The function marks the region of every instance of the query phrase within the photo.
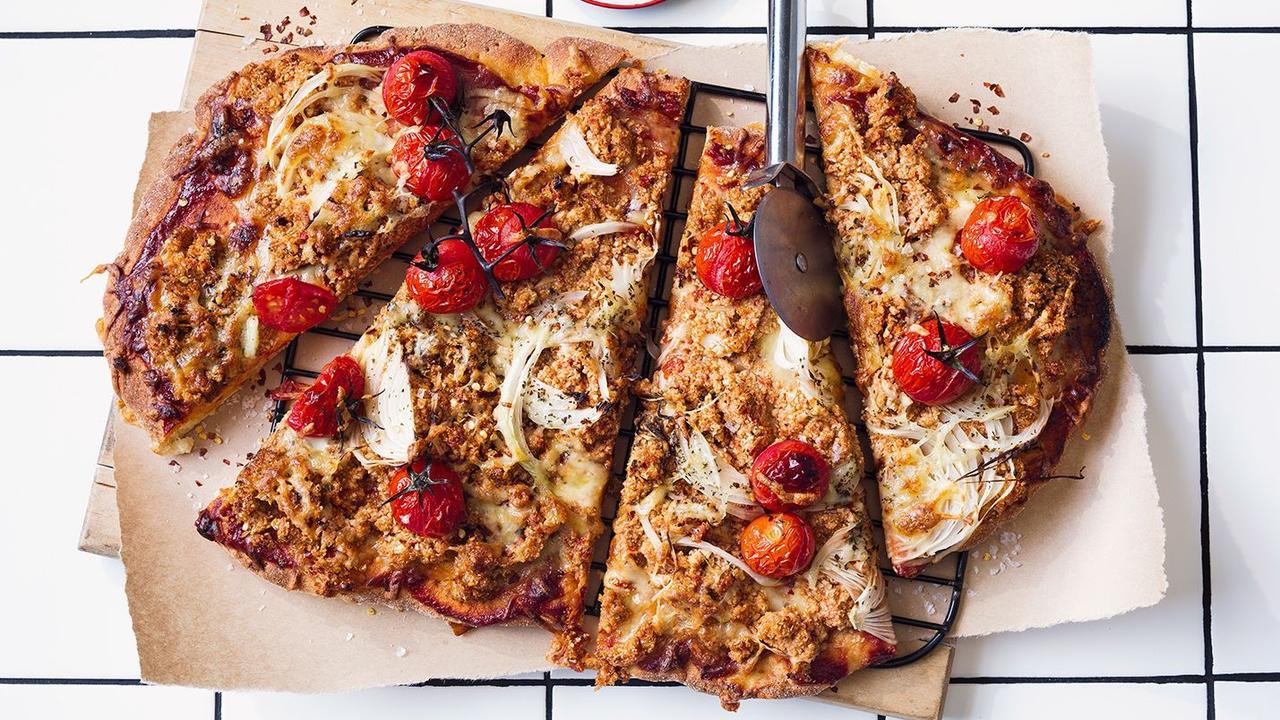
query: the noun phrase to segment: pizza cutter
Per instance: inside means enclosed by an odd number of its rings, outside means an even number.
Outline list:
[[[770,0],[768,33],[769,85],[767,96],[766,166],[748,177],[748,188],[770,183],[776,187],[764,196],[753,219],[753,241],[765,293],[784,324],[800,337],[817,342],[830,336],[841,316],[840,286],[830,231],[814,201],[818,196],[817,186],[804,170],[804,107],[801,76],[806,30],[805,0]]]

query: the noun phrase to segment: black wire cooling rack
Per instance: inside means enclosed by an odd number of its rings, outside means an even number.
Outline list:
[[[764,107],[766,97],[763,93],[694,81],[681,123],[679,148],[671,186],[664,201],[664,221],[660,249],[654,260],[653,277],[644,331],[649,338],[660,338],[659,329],[667,310],[674,266],[687,215],[688,195],[686,184],[693,182],[708,126],[694,122],[702,103],[733,101]],[[899,667],[921,659],[942,643],[956,620],[964,588],[969,553],[958,553],[952,558],[910,579],[899,577],[888,565],[881,568],[892,588],[891,598],[912,593],[902,590],[913,587],[916,594],[944,587],[945,609],[940,610],[929,601],[922,612],[894,612],[893,621],[901,627],[927,631],[926,636],[913,638],[899,629],[899,655],[877,667]],[[316,326],[294,340],[286,349],[279,369],[282,381],[294,378],[316,378],[317,370],[302,366],[301,354],[327,358],[334,353],[303,353],[302,344],[312,337],[355,342],[361,333],[335,326]],[[587,614],[598,616],[601,584],[605,567],[604,558],[612,538],[611,524],[616,514],[616,492],[606,497],[603,518],[606,529],[592,562],[591,602],[586,606]],[[611,473],[612,488],[621,484],[634,435],[633,418],[635,401],[622,420],[619,446]],[[1027,145],[1014,137],[979,130],[961,129],[967,133],[992,144],[1005,146],[1018,153],[1027,172],[1034,175],[1034,157]],[[392,294],[364,286],[353,294],[369,305],[390,301]],[[386,26],[371,26],[353,35],[352,43],[366,41],[390,29]],[[284,417],[288,402],[278,399],[272,410],[272,429]],[[840,352],[836,352],[845,386],[852,389],[854,382]],[[653,357],[641,352],[641,375],[648,377],[652,370]],[[393,254],[394,260],[406,264],[412,260],[414,254],[401,250]],[[443,217],[438,224],[455,227],[461,220],[455,217]],[[847,334],[838,330],[832,342],[847,344]],[[811,144],[806,148],[811,159],[817,159],[818,146]],[[868,509],[874,511],[876,503],[869,499]],[[689,152],[696,141],[697,152]]]

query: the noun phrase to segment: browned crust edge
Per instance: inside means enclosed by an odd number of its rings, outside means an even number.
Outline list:
[[[195,126],[178,140],[165,159],[160,176],[153,181],[142,196],[128,230],[123,249],[109,269],[103,297],[103,315],[95,324],[103,345],[122,418],[147,432],[157,453],[181,451],[183,437],[218,408],[293,339],[293,334],[272,333],[260,361],[226,383],[226,388],[211,401],[185,409],[185,418],[170,427],[135,410],[153,405],[158,397],[144,377],[149,368],[126,348],[127,322],[107,322],[123,310],[115,291],[118,279],[133,272],[145,249],[148,236],[177,200],[182,183],[180,177],[210,134],[213,108],[222,100],[237,77],[255,67],[284,64],[290,58],[299,57],[322,63],[349,49],[378,50],[412,44],[437,48],[484,64],[505,78],[551,67],[554,84],[564,84],[569,89],[559,113],[567,109],[568,102],[628,57],[624,49],[593,40],[567,37],[551,42],[545,55],[523,41],[490,27],[476,24],[442,24],[423,27],[395,29],[370,42],[357,45],[298,48],[234,72],[202,94],[195,104]],[[408,222],[383,235],[382,260],[428,224]],[[584,61],[587,72],[569,72],[571,57]],[[533,80],[546,82],[546,71]],[[369,272],[381,263],[370,264]]]
[[[803,683],[795,681],[787,675],[777,675],[775,679],[763,685],[754,686],[744,695],[736,685],[716,679],[710,680],[702,678],[695,665],[687,664],[680,671],[658,672],[650,671],[634,666],[626,669],[627,677],[658,682],[677,682],[698,691],[718,696],[726,709],[735,709],[741,700],[752,699],[780,699],[814,696],[832,688],[837,684],[856,672],[871,667],[874,659],[872,653],[867,653],[862,664],[857,667],[850,667],[847,672],[830,683]],[[869,647],[878,643],[888,646],[883,641],[860,631],[844,631],[838,637]]]

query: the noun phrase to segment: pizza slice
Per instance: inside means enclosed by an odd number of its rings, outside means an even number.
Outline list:
[[[368,274],[408,240],[429,227],[476,176],[490,174],[568,109],[575,98],[623,60],[623,50],[591,40],[562,37],[540,52],[513,37],[480,25],[440,25],[390,31],[373,42],[353,46],[301,48],[241,69],[207,91],[197,103],[195,127],[178,142],[166,161],[166,174],[147,190],[117,261],[100,269],[109,275],[99,329],[123,418],[147,431],[158,453],[186,452],[191,448],[190,432],[300,332],[326,319]]]
[[[859,668],[895,655],[895,639],[861,488],[863,464],[857,438],[843,411],[841,377],[827,344],[807,342],[782,325],[761,290],[748,223],[765,189],[744,190],[743,178],[763,163],[763,134],[753,129],[710,128],[693,192],[656,373],[637,393],[643,398],[603,586],[597,660],[602,684],[632,677],[676,681],[719,696],[728,708],[743,698],[817,694]]]
[[[864,415],[877,465],[887,545],[895,571],[908,577],[947,553],[976,546],[1000,523],[1014,516],[1053,473],[1069,435],[1082,421],[1101,378],[1110,322],[1109,295],[1085,240],[1098,224],[1083,217],[1076,207],[988,145],[918,110],[914,94],[893,75],[869,66],[835,45],[810,47],[808,61],[823,150],[831,222],[838,230],[837,248]]]
[[[537,623],[558,633],[551,658],[574,667],[581,660],[583,596],[621,414],[627,403],[651,264],[689,86],[686,80],[625,68],[473,213],[464,232],[431,242],[409,267],[406,283],[347,354],[336,356],[297,398],[282,424],[263,444],[237,478],[198,516],[197,529],[262,576],[286,587],[436,613],[461,627]]]

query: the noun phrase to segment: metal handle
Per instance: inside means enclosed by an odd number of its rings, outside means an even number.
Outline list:
[[[768,32],[769,66],[769,86],[767,96],[768,119],[766,152],[768,164],[790,162],[802,167],[803,158],[804,106],[801,101],[800,77],[806,36],[806,0],[770,0]]]

